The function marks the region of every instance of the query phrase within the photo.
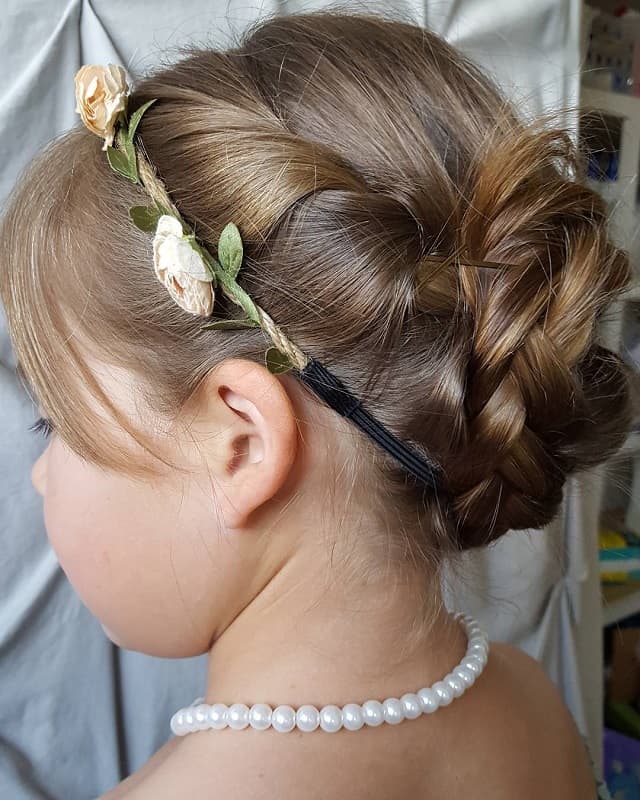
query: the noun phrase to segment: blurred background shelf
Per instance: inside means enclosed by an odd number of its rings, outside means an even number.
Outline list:
[[[589,108],[636,121],[640,126],[640,98],[618,92],[602,90],[583,85],[581,90],[582,106],[585,109]]]
[[[601,194],[609,206],[613,234],[619,245],[629,252],[634,268],[640,261],[640,207],[638,203],[638,172],[640,161],[640,97],[616,92],[593,88],[583,84],[581,88],[580,108],[581,112],[580,127],[581,144],[586,150],[596,154],[611,153],[615,155],[616,167],[614,176],[601,175],[599,180],[589,179],[588,183]],[[626,300],[636,300],[640,298],[640,284],[636,281],[633,288],[621,299]]]
[[[606,584],[602,586],[603,609],[603,627],[620,622],[624,619],[640,612],[640,583],[632,583],[628,584]]]

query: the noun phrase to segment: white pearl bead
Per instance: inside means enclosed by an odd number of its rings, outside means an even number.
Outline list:
[[[477,676],[481,673],[483,668],[480,661],[475,657],[466,657],[461,664],[461,666],[473,672]]]
[[[466,687],[471,687],[475,681],[476,677],[475,673],[466,667],[460,666],[453,673],[462,680]]]
[[[211,729],[218,730],[224,729],[227,725],[227,707],[225,704],[217,703],[210,706],[208,714],[208,724]]]
[[[482,630],[478,622],[473,621],[468,623],[465,626],[468,636],[471,637],[482,633]]]
[[[453,692],[450,687],[446,685],[443,681],[439,681],[433,685],[433,689],[439,698],[441,706],[447,706],[452,702],[453,698]]]
[[[388,698],[383,703],[384,714],[385,722],[394,725],[400,723],[404,718],[404,713],[402,704],[400,700],[396,698]]]
[[[320,712],[320,727],[327,732],[336,732],[342,728],[343,723],[342,712],[340,708],[334,705],[329,705],[322,708]]]
[[[249,725],[256,730],[265,730],[271,726],[272,710],[270,706],[262,703],[253,704],[249,712]]]
[[[273,711],[272,720],[272,727],[279,732],[285,733],[290,731],[295,727],[296,719],[296,715],[294,710],[291,706],[285,705],[280,705]]]
[[[184,710],[184,717],[183,715],[184,722],[184,727],[187,732],[196,732],[196,724],[192,708],[188,708]]]
[[[482,671],[487,664],[488,658],[488,654],[485,652],[480,652],[476,650],[468,654],[467,659],[476,659]]]
[[[317,729],[320,724],[320,713],[316,707],[312,705],[303,705],[296,711],[296,724],[299,730],[306,732],[311,732]]]
[[[420,699],[417,694],[409,693],[404,695],[400,699],[403,707],[404,715],[407,719],[415,719],[423,714]]]
[[[179,736],[183,736],[186,732],[184,724],[184,718],[183,711],[180,710],[173,715],[171,719],[170,726],[172,731],[174,735]]]
[[[344,728],[351,731],[356,731],[362,728],[364,724],[364,718],[362,708],[359,704],[349,703],[344,706],[342,710]]]
[[[247,705],[241,703],[237,703],[230,706],[227,713],[227,722],[229,727],[235,730],[242,730],[249,726],[249,709]]]
[[[488,661],[488,656],[483,656],[485,657],[478,657],[478,661],[481,671],[484,671]]]
[[[193,716],[195,730],[204,730],[208,728],[208,706],[200,704],[192,708],[191,712]]]
[[[451,689],[453,693],[456,698],[461,696],[464,692],[466,687],[464,683],[460,677],[452,673],[445,678],[445,684]]]
[[[379,701],[373,700],[368,700],[362,706],[363,717],[365,724],[371,727],[376,727],[380,725],[384,722],[384,710],[382,705]]]
[[[418,691],[418,695],[423,713],[430,714],[436,711],[440,705],[440,698],[432,688],[423,688]]]

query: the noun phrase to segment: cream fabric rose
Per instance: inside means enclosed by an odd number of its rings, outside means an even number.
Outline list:
[[[187,312],[204,317],[212,315],[214,301],[214,293],[211,274],[201,256],[192,246],[189,240],[184,236],[182,226],[179,220],[169,215],[162,215],[158,221],[153,242],[154,264],[156,275],[166,288],[176,303]]]
[[[125,110],[129,90],[124,69],[120,66],[109,64],[105,67],[101,65],[84,65],[75,75],[76,112],[80,114],[83,122],[92,132],[104,139],[103,151],[112,145],[115,133],[115,125],[120,114]]]

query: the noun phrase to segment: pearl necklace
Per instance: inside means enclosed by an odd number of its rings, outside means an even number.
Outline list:
[[[328,705],[319,710],[314,705],[304,705],[295,710],[289,705],[280,705],[273,710],[268,704],[258,703],[249,707],[241,702],[229,706],[219,703],[208,705],[202,703],[202,698],[176,712],[171,719],[171,731],[178,736],[202,730],[220,730],[228,727],[237,731],[250,727],[256,730],[266,730],[270,727],[279,732],[286,733],[296,728],[303,732],[311,732],[320,727],[324,732],[332,733],[344,728],[353,732],[365,726],[376,727],[385,722],[394,726],[405,719],[415,719],[424,714],[430,714],[461,696],[479,677],[487,663],[489,646],[488,638],[474,619],[463,614],[456,614],[454,618],[462,623],[468,638],[467,648],[464,658],[444,679],[427,688],[395,698],[388,698],[383,702],[368,700],[361,704],[349,703],[341,708],[335,705]]]

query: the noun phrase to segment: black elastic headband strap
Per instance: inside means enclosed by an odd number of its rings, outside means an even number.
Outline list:
[[[436,465],[431,464],[415,451],[400,440],[363,408],[361,401],[354,396],[343,383],[319,362],[312,359],[298,374],[301,381],[307,386],[330,407],[359,427],[366,435],[387,452],[411,475],[424,485],[434,489],[438,488],[440,470]]]

